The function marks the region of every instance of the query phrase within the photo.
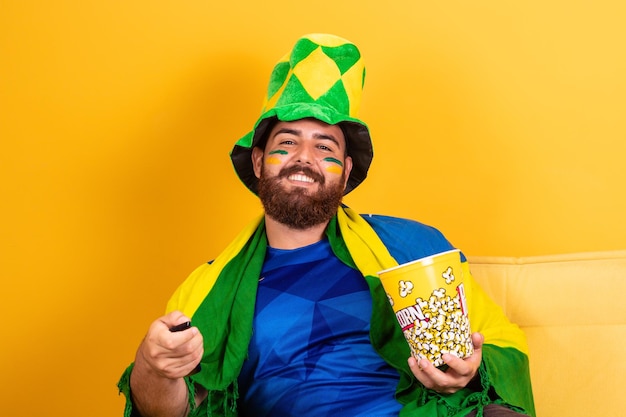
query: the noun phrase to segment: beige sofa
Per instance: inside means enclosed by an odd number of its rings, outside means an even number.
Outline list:
[[[517,258],[495,257],[468,257],[472,273],[483,287],[503,308],[510,319],[521,326],[527,335],[530,354],[530,366],[537,417],[612,416],[626,416],[626,410],[620,401],[626,398],[626,250],[623,251],[599,252]]]

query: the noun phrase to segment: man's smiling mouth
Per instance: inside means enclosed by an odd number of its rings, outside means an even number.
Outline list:
[[[313,183],[315,182],[313,178],[307,176],[302,174],[293,174],[288,176],[288,179],[292,181],[297,181],[302,182]]]

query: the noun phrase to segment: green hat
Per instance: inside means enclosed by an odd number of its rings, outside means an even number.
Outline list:
[[[277,63],[272,72],[261,116],[257,121],[252,131],[240,139],[233,148],[230,155],[235,169],[240,179],[256,195],[258,180],[254,174],[251,156],[252,148],[259,145],[265,139],[275,120],[292,121],[308,118],[314,118],[329,124],[338,124],[342,130],[346,139],[348,154],[352,157],[353,167],[346,187],[345,194],[349,193],[365,179],[373,157],[373,152],[371,138],[366,124],[357,118],[365,76],[365,67],[358,48],[349,41],[333,35],[325,34],[310,34],[299,39],[291,52],[286,55]]]

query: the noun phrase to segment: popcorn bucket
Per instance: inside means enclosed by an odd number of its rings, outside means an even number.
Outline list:
[[[469,356],[473,353],[470,327],[463,283],[463,275],[459,250],[455,249],[423,258],[379,272],[380,279],[414,357],[427,359],[437,367],[443,365],[442,354],[449,353],[461,358]]]

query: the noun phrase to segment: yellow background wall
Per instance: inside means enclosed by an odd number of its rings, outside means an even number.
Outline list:
[[[317,1],[315,7],[292,1],[213,2],[208,0],[60,1],[5,0],[0,2],[0,268],[2,283],[0,358],[0,409],[3,416],[121,416],[122,402],[114,386],[151,321],[161,314],[169,294],[194,267],[211,258],[261,209],[256,199],[237,181],[227,155],[235,140],[247,132],[257,118],[271,67],[302,33],[333,32],[359,44],[366,59],[368,73],[361,117],[371,125],[376,155],[368,180],[345,200],[355,210],[410,217],[436,226],[468,254],[518,256],[626,248],[626,187],[626,47],[626,6],[620,0],[434,1]]]

